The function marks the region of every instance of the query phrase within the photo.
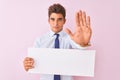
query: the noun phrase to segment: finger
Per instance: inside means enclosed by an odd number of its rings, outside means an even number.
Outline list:
[[[27,57],[23,60],[25,61],[30,60],[30,59],[31,58]]]
[[[30,67],[29,66],[25,67],[25,69],[27,72],[30,68],[31,69],[35,67]]]
[[[26,57],[26,60],[32,60],[34,59],[30,57]]]
[[[25,64],[24,69],[27,71],[30,69],[34,68],[34,66],[26,65]]]
[[[65,31],[72,39],[73,37],[73,35],[71,31],[67,28],[66,27]]]
[[[33,67],[33,64],[31,63],[27,63],[23,66],[26,67]]]
[[[34,66],[30,63],[28,64],[23,65],[26,67],[32,67]]]
[[[34,61],[24,61],[23,65],[24,63],[24,67],[33,67],[34,63]]]
[[[83,24],[82,15],[82,11],[80,9],[79,16],[79,21],[81,27]]]
[[[34,62],[33,58],[30,58],[26,57],[23,62],[25,64],[30,63],[34,63]]]
[[[90,20],[90,16],[88,16],[87,19],[87,27],[90,28],[91,24]]]
[[[23,68],[27,71],[30,69],[28,68]]]
[[[77,12],[75,16],[76,24],[76,26],[80,26],[79,19],[79,13]]]
[[[30,65],[26,65],[23,67],[27,68],[28,67],[30,68],[34,67]]]
[[[25,61],[24,64],[29,64],[33,65],[34,63],[34,61]]]
[[[86,26],[87,26],[86,19],[86,13],[84,11],[82,14],[83,25]]]

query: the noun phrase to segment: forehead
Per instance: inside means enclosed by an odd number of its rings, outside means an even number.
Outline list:
[[[50,16],[50,18],[64,18],[62,14],[60,13],[52,13]]]

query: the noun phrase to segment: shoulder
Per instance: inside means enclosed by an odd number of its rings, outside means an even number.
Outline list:
[[[34,42],[34,47],[38,48],[39,47],[43,44],[41,43],[45,43],[43,42],[48,39],[49,35],[49,33],[45,33],[47,34],[44,34],[36,38]]]
[[[65,32],[63,32],[62,38],[66,40],[69,39],[69,35]]]
[[[39,42],[49,38],[49,32],[46,33],[36,38],[35,41],[36,43],[36,41]]]

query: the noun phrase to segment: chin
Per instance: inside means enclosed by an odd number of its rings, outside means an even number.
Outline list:
[[[57,33],[61,31],[62,30],[53,30],[53,32]]]

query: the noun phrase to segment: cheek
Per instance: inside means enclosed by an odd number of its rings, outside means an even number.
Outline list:
[[[59,26],[63,27],[64,23],[65,22],[61,22],[60,24],[59,22]]]
[[[54,24],[53,22],[49,22],[49,23],[52,27]]]

